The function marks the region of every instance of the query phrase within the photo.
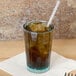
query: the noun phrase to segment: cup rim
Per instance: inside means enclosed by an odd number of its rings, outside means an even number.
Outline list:
[[[52,32],[54,28],[54,25],[52,23],[51,26],[52,29],[47,31],[41,32],[30,31],[24,28],[28,25],[28,24],[38,22],[47,23],[47,21],[41,20],[31,20],[33,21],[26,22],[23,26],[23,31],[25,31],[31,33],[42,33],[40,34],[45,33]],[[26,25],[26,26],[25,27],[25,25]]]

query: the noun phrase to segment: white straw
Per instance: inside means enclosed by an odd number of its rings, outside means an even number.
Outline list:
[[[47,24],[47,26],[48,28],[50,24],[51,25],[53,19],[58,8],[60,3],[60,0],[58,0],[54,9],[53,10],[52,15],[51,15],[49,20]]]

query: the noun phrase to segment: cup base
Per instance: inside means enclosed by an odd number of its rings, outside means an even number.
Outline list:
[[[42,73],[46,72],[51,68],[49,67],[42,69],[41,70],[28,67],[27,66],[27,70],[34,73]]]

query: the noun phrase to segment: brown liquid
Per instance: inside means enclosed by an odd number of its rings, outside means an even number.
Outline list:
[[[27,64],[30,68],[34,68],[40,70],[38,69],[43,69],[49,67],[50,63],[50,55],[51,51],[52,37],[52,32],[42,33],[37,33],[37,37],[33,39],[31,35],[33,35],[29,32],[24,32],[25,40],[26,47],[25,45],[26,49],[27,60]]]

